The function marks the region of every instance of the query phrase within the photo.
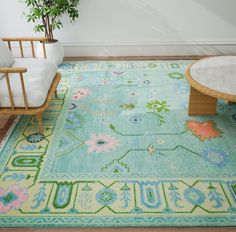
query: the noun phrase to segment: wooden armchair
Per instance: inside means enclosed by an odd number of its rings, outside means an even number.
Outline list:
[[[39,132],[43,134],[42,118],[42,114],[47,108],[54,94],[57,95],[56,89],[61,78],[61,74],[57,72],[57,68],[55,64],[45,59],[41,59],[35,58],[34,42],[42,42],[43,46],[44,58],[46,58],[46,51],[45,46],[46,38],[3,38],[0,42],[0,115],[36,115],[39,126]],[[11,42],[18,42],[20,50],[21,58],[12,58],[11,47]],[[31,46],[32,58],[25,58],[23,46],[23,42],[29,42]],[[6,43],[8,44],[8,49],[5,44]]]

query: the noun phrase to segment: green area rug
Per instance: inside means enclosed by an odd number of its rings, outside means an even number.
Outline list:
[[[231,106],[220,100],[218,104],[218,115],[209,117],[189,117],[187,114],[189,86],[185,79],[184,73],[191,61],[107,61],[95,62],[72,62],[61,65],[62,80],[59,89],[59,98],[52,101],[50,107],[44,114],[44,135],[39,134],[36,118],[26,116],[18,118],[1,145],[0,152],[0,227],[55,227],[128,226],[236,226],[236,105]]]

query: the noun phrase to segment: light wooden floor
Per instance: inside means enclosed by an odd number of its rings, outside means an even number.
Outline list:
[[[51,228],[53,229],[47,228],[40,229],[26,228],[0,228],[0,232],[57,232],[183,232],[181,231],[190,232],[236,232],[236,227],[193,227],[183,228],[178,228]],[[137,57],[111,57],[100,58],[96,57],[90,57],[85,60],[142,60],[149,60],[154,59],[152,60],[163,59],[190,59],[195,60],[204,57]],[[0,142],[2,138],[3,138],[14,119],[14,117],[0,116]],[[65,58],[69,61],[73,60],[84,60],[86,58],[76,57]]]
[[[9,118],[9,116],[0,116],[0,129],[3,129],[5,126]]]
[[[0,141],[1,141],[7,132],[8,130],[15,118],[14,116],[0,116]]]

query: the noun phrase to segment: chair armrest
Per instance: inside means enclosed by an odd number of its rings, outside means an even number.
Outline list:
[[[0,67],[0,73],[23,73],[27,72],[27,68],[23,67],[11,67],[7,68],[3,67]]]
[[[23,75],[23,73],[27,72],[27,68],[23,67],[4,67],[0,67],[0,73],[5,73],[6,75],[6,82],[9,96],[11,105],[11,109],[14,110],[15,106],[14,99],[14,95],[12,91],[11,84],[9,76],[10,73],[18,73],[20,78],[21,87],[23,95],[25,105],[25,109],[28,109],[28,101],[26,92],[25,87]],[[19,87],[20,89],[20,86]]]

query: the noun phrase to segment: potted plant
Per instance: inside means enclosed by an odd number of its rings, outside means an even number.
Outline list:
[[[47,56],[48,59],[53,60],[57,63],[57,65],[61,64],[63,60],[64,55],[64,51],[63,47],[59,41],[54,38],[54,30],[63,28],[63,25],[61,19],[63,15],[68,15],[71,21],[74,22],[79,16],[78,6],[79,4],[79,0],[21,0],[21,2],[24,2],[28,10],[24,13],[26,16],[28,22],[32,22],[36,24],[34,28],[35,32],[43,32],[48,39],[46,46]],[[37,50],[37,56],[43,58],[43,52],[42,54],[43,49],[41,44],[39,44]]]

